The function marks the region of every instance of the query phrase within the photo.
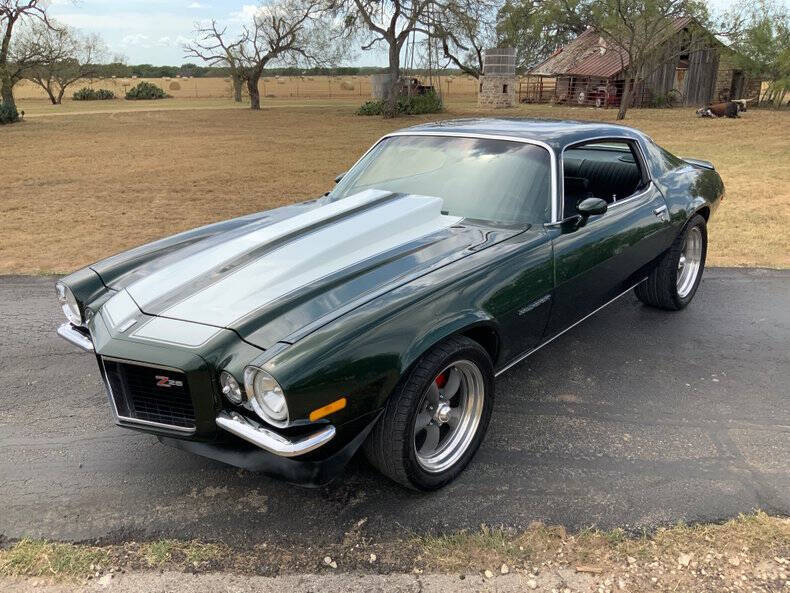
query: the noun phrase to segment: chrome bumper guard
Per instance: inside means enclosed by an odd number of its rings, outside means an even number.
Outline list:
[[[86,333],[78,329],[68,321],[58,327],[57,332],[60,336],[72,344],[82,349],[90,352],[94,352],[94,346],[92,341]]]
[[[216,419],[217,426],[273,454],[284,457],[295,457],[310,452],[324,445],[334,437],[336,430],[334,426],[328,425],[309,435],[296,440],[289,439],[257,423],[234,412],[222,411]]]

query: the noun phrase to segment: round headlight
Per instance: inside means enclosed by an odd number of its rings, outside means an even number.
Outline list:
[[[245,397],[239,384],[233,376],[225,370],[220,375],[220,383],[223,395],[231,402],[236,405],[240,405]]]
[[[57,283],[56,286],[58,298],[59,302],[66,317],[73,325],[82,325],[84,320],[83,320],[81,311],[76,299],[70,289],[62,283]]]
[[[287,424],[288,418],[288,410],[286,400],[282,388],[272,376],[263,370],[253,367],[246,367],[244,375],[245,389],[253,409],[262,419],[272,424],[281,426]]]

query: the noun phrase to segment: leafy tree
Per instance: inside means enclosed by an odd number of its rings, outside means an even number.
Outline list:
[[[98,64],[105,53],[105,45],[98,35],[82,36],[69,27],[61,26],[54,28],[39,22],[34,24],[29,33],[22,38],[22,44],[28,43],[38,47],[40,58],[38,65],[29,69],[25,76],[44,89],[53,105],[60,104],[67,88],[82,79],[96,77],[99,71]]]
[[[781,106],[790,90],[790,16],[786,7],[770,0],[743,2],[727,15],[730,21],[744,23],[739,32],[734,37],[732,46],[736,53],[736,60],[741,68],[751,77],[768,81],[767,87],[759,102]]]
[[[385,98],[390,107],[385,115],[392,116],[397,115],[396,107],[398,80],[400,76],[400,61],[402,48],[411,34],[417,32],[426,34],[430,33],[430,23],[433,11],[439,12],[442,7],[437,0],[337,0],[330,3],[334,12],[343,22],[348,35],[361,38],[363,42],[362,50],[368,50],[378,45],[387,46],[389,82],[385,90]]]
[[[558,48],[568,43],[586,29],[588,7],[583,4],[573,7],[573,14],[569,17],[564,4],[558,0],[506,0],[499,10],[496,19],[496,31],[499,46],[516,48],[516,68],[523,71],[533,67],[548,57]]]
[[[47,16],[47,3],[41,0],[0,0],[0,98],[5,106],[10,110],[16,111],[13,93],[13,86],[23,78],[26,70],[39,64],[41,60],[41,54],[38,47],[34,45],[16,49],[12,44],[12,39],[15,28],[26,19],[37,20],[50,28],[55,28]]]
[[[439,6],[436,12],[431,13],[430,26],[431,34],[440,40],[444,58],[463,72],[477,78],[482,75],[484,63],[484,49],[497,46],[496,31],[496,16],[499,3],[497,0],[451,0],[445,4]]]

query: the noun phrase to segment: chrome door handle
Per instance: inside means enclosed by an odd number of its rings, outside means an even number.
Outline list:
[[[667,214],[668,210],[666,205],[661,205],[663,206],[658,207],[653,210],[654,215],[662,219],[668,218]]]

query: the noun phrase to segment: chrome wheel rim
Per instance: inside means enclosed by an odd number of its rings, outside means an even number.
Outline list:
[[[475,436],[482,416],[485,394],[485,384],[482,373],[477,365],[467,360],[459,360],[445,367],[434,379],[422,397],[415,420],[413,442],[418,464],[426,471],[433,473],[441,472],[453,466],[465,453]]]
[[[692,290],[696,282],[702,263],[702,253],[703,241],[702,234],[699,228],[695,226],[690,229],[687,234],[681,252],[678,264],[676,285],[678,296],[684,298],[688,296]]]

